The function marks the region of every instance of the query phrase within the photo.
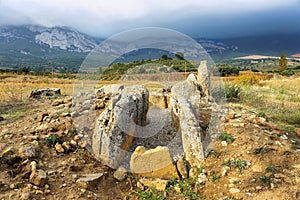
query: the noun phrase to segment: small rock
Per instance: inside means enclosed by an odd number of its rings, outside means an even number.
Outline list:
[[[56,151],[59,153],[64,153],[65,150],[64,149],[61,144],[57,143],[56,142],[55,147]]]
[[[240,193],[240,190],[236,188],[232,188],[228,191],[232,194]]]
[[[37,186],[44,186],[47,176],[45,172],[42,170],[35,170],[37,171],[32,171],[31,176],[30,174],[29,182]]]
[[[258,191],[259,191],[263,188],[261,186],[257,186],[255,189]]]
[[[174,186],[174,190],[179,194],[181,193],[181,188],[177,186]]]
[[[207,182],[207,177],[204,173],[200,173],[197,178],[197,184],[205,184],[206,180]]]
[[[274,173],[274,177],[278,179],[281,179],[287,177],[285,175],[280,173],[276,173],[275,175]]]
[[[242,117],[242,114],[235,114],[235,118],[239,118]]]
[[[62,147],[66,150],[64,151],[69,151],[71,148],[69,143],[68,142],[64,142],[62,145]]]
[[[86,188],[90,185],[89,184],[100,179],[104,174],[102,173],[98,173],[94,174],[88,174],[82,175],[84,176],[76,180],[76,183],[81,186],[81,187]]]
[[[56,106],[60,105],[64,103],[63,99],[59,99],[55,100],[52,104],[52,106]]]
[[[182,177],[183,178],[188,178],[188,169],[186,164],[184,160],[185,159],[180,158],[177,162],[176,165],[178,170]]]
[[[71,140],[70,143],[71,146],[75,148],[77,146],[77,142],[73,140]]]
[[[141,189],[142,190],[146,189],[145,188],[144,185],[140,182],[138,180],[137,184],[137,188]]]
[[[228,145],[226,141],[222,141],[221,144],[222,146],[226,147]]]
[[[122,181],[126,178],[127,174],[126,169],[122,167],[120,167],[114,172],[113,176],[114,178],[120,181]]]
[[[37,164],[36,161],[32,161],[30,164],[32,173],[34,171],[36,171]]]
[[[235,118],[235,114],[234,113],[230,113],[226,115],[226,118],[230,119],[234,119]]]
[[[285,135],[282,135],[279,137],[283,140],[287,140],[289,138]]]
[[[238,183],[239,181],[240,183],[240,180],[234,177],[229,179],[229,183],[234,184]]]
[[[13,183],[14,184],[10,184],[9,186],[10,190],[11,188],[12,190],[17,188],[17,185]]]
[[[157,178],[156,178],[152,180],[144,178],[140,179],[139,181],[142,185],[150,188],[154,187],[156,189],[160,191],[164,191],[165,190],[167,185],[169,181],[168,180],[164,180]]]
[[[225,166],[222,168],[222,172],[221,175],[222,177],[226,176],[228,171],[230,168],[231,167]]]
[[[43,122],[45,117],[48,116],[48,113],[40,113],[39,115],[38,113],[37,120],[35,121],[39,122]]]
[[[1,115],[0,117],[0,122],[3,121],[4,121],[4,119]]]
[[[30,199],[30,192],[28,191],[29,192],[25,192],[21,194],[20,199],[22,200],[26,200]]]
[[[61,117],[71,117],[71,114],[69,113],[63,113],[62,112]]]
[[[28,145],[21,147],[20,152],[20,154],[22,158],[32,158],[37,156],[37,151],[35,146],[31,145]]]

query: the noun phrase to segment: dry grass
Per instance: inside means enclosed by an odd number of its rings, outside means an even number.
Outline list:
[[[61,88],[62,94],[64,95],[68,95],[72,94],[73,90],[73,86],[74,80],[62,79],[52,78],[46,77],[42,77],[26,75],[26,76],[22,75],[6,74],[0,74],[0,103],[14,103],[22,101],[28,99],[31,91],[36,89],[43,88]]]
[[[286,123],[299,126],[300,122],[300,83],[300,77],[296,77],[292,78],[279,78],[265,81],[261,81],[259,85],[251,86],[243,86],[243,94],[242,101],[249,106],[251,106],[259,110],[259,113],[263,116],[265,116],[272,120],[277,122]]]

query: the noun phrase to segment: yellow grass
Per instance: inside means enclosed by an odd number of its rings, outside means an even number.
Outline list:
[[[43,88],[60,88],[63,95],[71,95],[73,91],[73,86],[74,80],[60,79],[54,78],[42,77],[26,75],[26,76],[22,75],[6,74],[0,74],[0,103],[11,103],[15,102],[22,101],[28,98],[32,90]]]
[[[292,78],[278,78],[269,80],[261,81],[259,85],[251,86],[244,86],[243,89],[244,94],[242,100],[246,104],[255,108],[258,109],[261,114],[265,115],[271,119],[279,122],[297,125],[300,126],[300,77],[296,77]]]

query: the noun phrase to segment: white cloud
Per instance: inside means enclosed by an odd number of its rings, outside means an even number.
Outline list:
[[[232,16],[243,13],[259,12],[289,6],[298,5],[298,0],[274,0],[270,1],[262,0],[197,0],[129,0],[41,0],[0,0],[0,23],[27,23],[31,22],[48,26],[61,25],[72,26],[80,30],[84,30],[88,32],[107,34],[121,29],[139,26],[154,26],[159,24],[160,22],[173,21],[182,17],[193,16],[201,16],[228,15]]]

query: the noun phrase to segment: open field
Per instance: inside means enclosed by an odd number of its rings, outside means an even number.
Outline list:
[[[240,99],[233,103],[228,101],[226,105],[222,130],[216,142],[206,151],[207,155],[205,160],[197,169],[197,173],[201,174],[203,182],[199,183],[200,178],[189,177],[169,180],[165,190],[161,191],[150,187],[140,188],[139,183],[139,178],[129,173],[120,181],[114,178],[114,170],[109,168],[99,161],[87,150],[86,145],[80,138],[84,134],[76,132],[73,126],[72,109],[72,97],[75,80],[7,74],[2,74],[0,80],[0,133],[0,199],[30,199],[127,199],[146,200],[159,199],[163,200],[174,199],[200,199],[204,200],[217,199],[227,200],[248,199],[275,199],[281,200],[298,199],[300,195],[299,187],[300,175],[299,157],[300,143],[299,138],[300,110],[300,77],[286,78],[276,77],[269,80],[255,79],[249,85],[244,76],[226,79],[225,84],[236,84],[239,88]],[[27,99],[32,89],[56,87],[61,89],[63,95],[60,97],[31,100]],[[36,163],[38,169],[47,173],[47,178],[44,183],[34,185],[30,177],[32,161]],[[95,81],[79,80],[76,87],[87,86],[93,89],[99,86],[121,82],[119,81]],[[103,176],[90,183],[78,183],[77,180],[87,174],[98,174]],[[151,92],[160,89],[164,86],[156,82],[147,81],[146,86]],[[60,152],[58,147],[49,145],[55,139],[65,145]],[[31,158],[23,150],[30,147],[36,150]],[[121,84],[132,84],[131,80],[124,80]],[[55,102],[61,102],[58,106]]]
[[[299,77],[296,78],[277,78],[269,80],[260,81],[259,85],[248,86],[250,85],[243,86],[242,99],[242,103],[257,109],[260,114],[274,121],[299,126],[300,124],[300,83],[299,85],[300,79]]]

